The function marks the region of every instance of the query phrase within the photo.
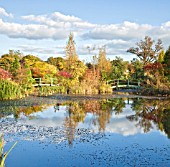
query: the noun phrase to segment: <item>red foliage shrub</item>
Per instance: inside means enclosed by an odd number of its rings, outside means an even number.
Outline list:
[[[95,71],[92,69],[88,69],[85,74],[84,77],[86,80],[90,80],[88,79],[93,80],[100,79],[101,75],[100,77],[100,73],[99,70],[95,70]]]
[[[59,71],[59,76],[61,76],[67,78],[71,78],[73,76],[71,74],[65,71]]]
[[[0,79],[7,79],[12,78],[11,72],[10,74],[8,71],[7,71],[1,68],[0,69]]]
[[[158,62],[154,62],[156,63],[152,63],[145,66],[144,69],[147,70],[152,71],[162,69],[162,64]]]

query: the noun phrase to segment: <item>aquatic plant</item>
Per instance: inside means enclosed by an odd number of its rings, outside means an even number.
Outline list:
[[[7,153],[3,153],[4,143],[3,135],[1,135],[0,138],[0,167],[5,167],[5,161],[7,157],[14,147],[15,147],[17,143],[16,141]]]

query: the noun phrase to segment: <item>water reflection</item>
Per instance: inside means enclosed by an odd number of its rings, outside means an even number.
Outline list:
[[[153,124],[155,124],[159,130],[164,131],[167,135],[169,139],[170,137],[170,105],[169,101],[163,100],[154,100],[138,99],[134,99],[132,104],[132,108],[136,113],[126,118],[132,121],[136,122],[136,125],[142,127],[144,130],[144,132],[148,132],[153,128]]]
[[[0,133],[3,133],[6,142],[3,153],[0,148],[0,159],[9,150],[15,141],[19,141],[15,148],[6,160],[6,165],[10,167],[14,164],[19,167],[22,166],[29,167],[31,163],[35,166],[62,166],[95,166],[93,167],[106,166],[170,166],[170,161],[169,157],[170,149],[170,140],[167,139],[170,138],[170,104],[168,100],[152,100],[137,98],[130,99],[126,98],[98,99],[79,99],[79,98],[72,100],[64,98],[65,99],[51,98],[33,98],[20,101],[0,102]]]
[[[100,132],[105,132],[110,131],[115,133],[119,131],[121,133],[125,135],[138,133],[141,132],[147,133],[155,128],[167,134],[168,138],[170,138],[170,104],[168,100],[153,100],[137,98],[132,99],[122,98],[114,98],[112,99],[101,99],[99,100],[95,99],[87,100],[83,100],[65,101],[67,100],[58,101],[56,100],[51,103],[45,104],[47,103],[38,104],[27,106],[11,106],[9,105],[0,107],[0,118],[13,114],[16,120],[24,116],[29,119],[28,123],[32,120],[38,124],[41,124],[41,118],[43,118],[43,122],[45,125],[45,118],[49,117],[50,119],[54,121],[54,125],[59,125],[63,124],[65,129],[65,134],[70,145],[73,142],[75,135],[76,128],[79,128],[81,123],[81,126],[90,126],[96,129]],[[56,120],[55,117],[59,117]],[[51,125],[49,123],[47,125]]]

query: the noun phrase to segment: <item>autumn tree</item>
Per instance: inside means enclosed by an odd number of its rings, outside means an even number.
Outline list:
[[[101,75],[99,71],[99,70],[96,69],[95,71],[92,67],[92,69],[87,69],[85,73],[82,82],[81,80],[81,84],[86,94],[89,94],[93,93],[98,92],[100,81]]]
[[[77,79],[81,79],[79,78],[82,77],[86,70],[86,67],[82,61],[80,61],[76,52],[75,43],[73,39],[73,35],[71,32],[69,38],[66,48],[66,64],[65,68],[67,72],[68,71],[71,74],[73,78]]]
[[[31,70],[28,68],[23,68],[23,67],[19,69],[17,74],[13,80],[18,84],[24,89],[26,94],[28,95],[33,89],[32,86],[33,80]]]
[[[33,55],[27,55],[25,56],[24,56],[22,60],[24,67],[30,69],[32,73],[32,77],[35,78],[40,78],[49,77],[47,76],[51,77],[55,76],[57,72],[57,68],[53,65],[49,64],[48,63]]]
[[[22,60],[23,65],[27,68],[28,67],[30,67],[31,69],[32,65],[33,67],[36,62],[42,62],[42,60],[36,56],[32,55],[27,55],[23,57]]]
[[[163,53],[163,47],[162,42],[159,38],[158,40],[154,47],[154,40],[153,40],[148,36],[146,36],[144,40],[142,40],[135,45],[137,45],[136,49],[135,47],[133,47],[126,51],[137,55],[138,58],[142,61],[143,65],[143,70],[144,78],[148,86],[154,87],[157,89],[162,86],[160,84],[165,82],[163,74],[163,68],[161,62],[162,61],[164,56]]]
[[[111,72],[111,65],[110,61],[106,58],[106,51],[105,47],[104,47],[100,49],[99,52],[98,63],[97,65],[100,72],[103,80],[108,80]]]
[[[37,78],[41,77],[39,78],[54,77],[56,75],[57,71],[56,67],[45,62],[43,62],[37,61],[33,66],[31,69],[33,77],[36,77],[34,78],[39,77]]]
[[[71,65],[76,61],[78,61],[78,56],[76,52],[75,43],[73,38],[74,38],[73,34],[71,33],[70,33],[68,42],[67,43],[65,50],[65,55],[66,53],[65,57],[66,55],[66,65],[68,70],[71,70]]]
[[[2,55],[0,59],[0,67],[4,69],[5,70],[9,71],[12,75],[14,78],[17,74],[17,72],[20,68],[20,61],[22,57],[22,53],[20,53],[20,51],[9,50],[9,53]]]
[[[59,71],[63,70],[63,69],[65,65],[65,60],[61,57],[50,57],[47,59],[47,63],[51,64],[52,65],[56,66]]]
[[[142,39],[140,42],[136,43],[137,47],[132,47],[126,51],[129,52],[133,54],[137,55],[138,58],[142,61],[144,66],[150,63],[154,63],[153,62],[157,61],[161,51],[162,51],[163,48],[162,43],[162,42],[159,38],[157,42],[158,43],[156,43],[154,48],[153,49],[154,42],[155,41],[150,38],[152,37],[146,36],[143,41]]]

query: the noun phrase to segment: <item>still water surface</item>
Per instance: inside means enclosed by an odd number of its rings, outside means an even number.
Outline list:
[[[85,167],[92,166],[97,167],[102,166],[113,166],[117,167],[126,166],[162,166],[166,167],[170,166],[170,101],[166,100],[159,100],[136,98],[110,98],[86,97],[53,96],[44,98],[36,97],[31,97],[21,100],[0,102],[0,133],[4,135],[5,142],[4,151],[8,151],[15,141],[19,141],[6,160],[6,167],[62,167]]]

